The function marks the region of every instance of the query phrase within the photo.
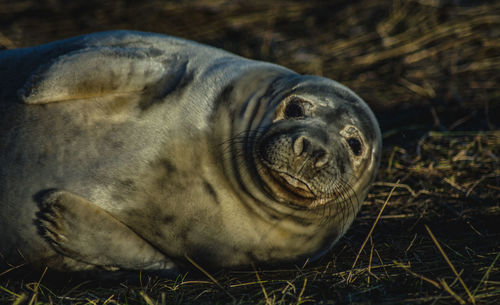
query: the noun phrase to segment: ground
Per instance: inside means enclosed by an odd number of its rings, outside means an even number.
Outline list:
[[[186,274],[174,280],[151,276],[138,276],[134,279],[118,277],[115,281],[68,279],[64,282],[51,281],[49,272],[36,275],[37,280],[9,277],[9,272],[0,274],[0,303],[15,304],[228,304],[498,304],[500,299],[500,21],[500,3],[494,1],[442,0],[229,1],[221,0],[162,1],[32,0],[11,1],[3,0],[0,4],[0,49],[35,45],[80,34],[112,29],[129,29],[167,33],[220,47],[243,56],[277,63],[302,73],[321,75],[340,81],[353,89],[373,108],[382,128],[384,152],[378,177],[355,223],[335,247],[319,261],[277,270],[223,271],[216,274]]]

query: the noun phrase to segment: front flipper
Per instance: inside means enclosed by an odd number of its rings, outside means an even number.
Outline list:
[[[146,90],[152,91],[153,95],[161,96],[176,87],[183,79],[186,69],[187,62],[178,54],[166,54],[162,51],[151,47],[147,48],[108,46],[94,46],[70,52],[40,65],[37,70],[32,72],[22,88],[18,93],[22,101],[27,104],[45,104],[49,103],[127,94],[142,92]]]
[[[78,261],[112,270],[121,269],[139,269],[175,272],[176,267],[173,262],[158,251],[129,228],[103,209],[79,196],[63,190],[50,190],[38,198],[41,206],[41,210],[38,218],[41,232],[53,247],[60,253]]]

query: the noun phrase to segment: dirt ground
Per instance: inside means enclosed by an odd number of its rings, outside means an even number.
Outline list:
[[[374,110],[383,131],[384,153],[378,177],[357,219],[344,238],[321,261],[279,270],[222,271],[209,277],[202,274],[180,277],[174,280],[155,277],[141,277],[141,281],[121,280],[111,282],[73,279],[58,283],[37,275],[42,280],[10,279],[8,274],[0,274],[0,303],[83,304],[362,304],[500,304],[500,3],[496,1],[441,0],[229,1],[222,0],[136,1],[59,0],[25,1],[0,0],[0,49],[30,46],[85,33],[114,29],[129,29],[165,33],[213,45],[246,57],[277,63],[302,73],[326,76],[346,84],[362,97]]]

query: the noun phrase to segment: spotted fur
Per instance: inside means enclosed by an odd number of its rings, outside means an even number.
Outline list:
[[[281,66],[242,58],[218,49],[165,35],[126,31],[113,31],[76,37],[36,47],[0,52],[0,222],[0,258],[9,264],[35,263],[64,271],[134,269],[172,270],[189,264],[186,256],[208,269],[288,262],[317,257],[329,249],[351,224],[374,178],[380,158],[380,132],[375,118],[366,104],[345,86],[326,78],[300,75]]]

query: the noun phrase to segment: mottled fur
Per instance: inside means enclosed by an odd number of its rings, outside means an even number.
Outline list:
[[[123,31],[113,31],[77,37],[36,47],[0,52],[0,235],[0,252],[7,264],[34,263],[65,271],[104,269],[137,269],[172,270],[186,262],[186,256],[208,268],[233,267],[255,263],[270,264],[317,257],[330,248],[352,222],[374,177],[380,158],[380,132],[374,116],[362,100],[341,84],[321,77],[303,76],[277,65],[245,59],[220,50],[184,40],[157,34]]]

